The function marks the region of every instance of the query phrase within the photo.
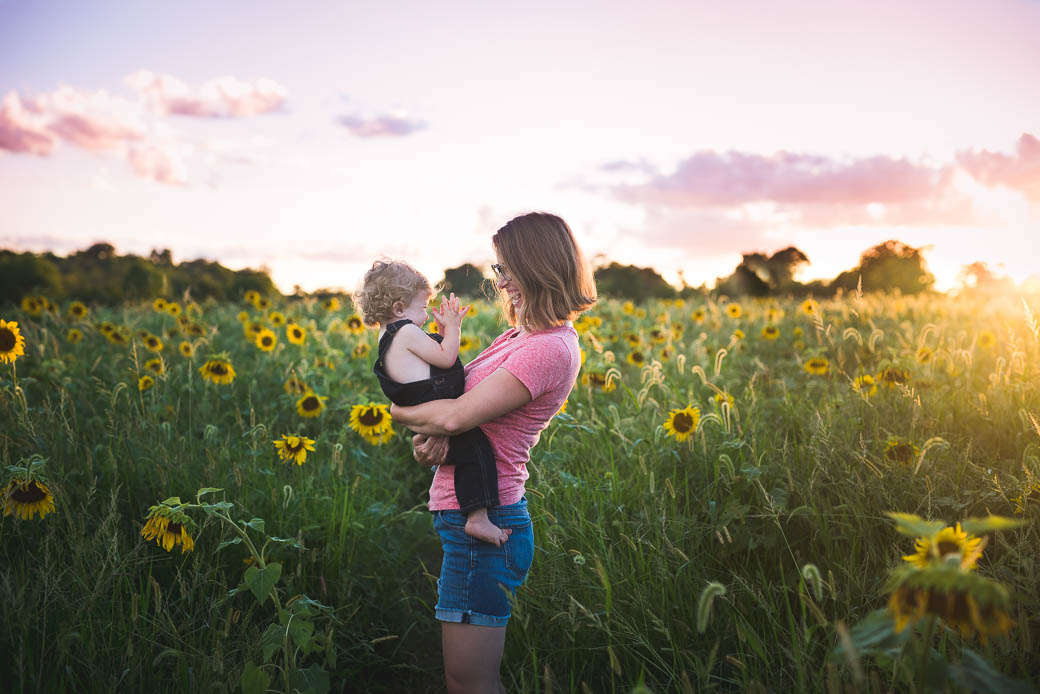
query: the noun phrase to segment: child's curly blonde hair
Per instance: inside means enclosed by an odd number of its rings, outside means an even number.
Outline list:
[[[363,278],[361,289],[354,294],[355,303],[361,311],[363,321],[369,325],[390,322],[393,318],[393,307],[398,302],[408,305],[419,292],[431,293],[431,287],[426,277],[417,270],[406,263],[387,259],[375,261]]]

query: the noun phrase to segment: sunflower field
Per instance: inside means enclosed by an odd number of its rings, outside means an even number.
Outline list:
[[[528,500],[534,521],[536,558],[509,625],[503,669],[507,690],[519,692],[744,692],[1033,691],[1040,683],[1040,330],[1038,297],[852,295],[824,300],[659,300],[644,304],[604,299],[576,322],[584,363],[574,390],[531,454]],[[115,309],[30,297],[0,312],[0,680],[9,692],[443,692],[438,625],[433,617],[441,550],[425,505],[431,472],[411,460],[410,435],[394,423],[371,369],[377,333],[361,323],[348,298],[288,299],[249,293],[237,304],[159,298]],[[463,362],[505,329],[498,307],[479,302],[463,324]]]

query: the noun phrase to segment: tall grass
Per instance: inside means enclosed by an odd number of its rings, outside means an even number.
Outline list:
[[[828,659],[843,628],[884,604],[883,581],[913,543],[897,535],[883,514],[892,509],[937,519],[1016,513],[1021,493],[1024,518],[1040,517],[1040,501],[1028,495],[1040,476],[1040,344],[1020,299],[854,296],[826,303],[811,317],[794,302],[743,303],[741,318],[728,318],[724,303],[708,302],[703,325],[690,318],[697,305],[656,302],[641,308],[604,300],[593,312],[603,323],[581,322],[584,372],[618,370],[614,391],[579,383],[531,456],[528,498],[534,519],[536,558],[527,583],[519,590],[507,640],[504,677],[510,690],[528,692],[817,691],[888,691],[888,673],[868,662],[853,665]],[[66,343],[67,319],[3,311],[26,335],[26,356],[0,369],[0,462],[10,466],[37,453],[45,459],[58,510],[42,520],[0,519],[0,669],[9,691],[234,691],[245,663],[256,659],[268,614],[245,594],[228,595],[240,582],[246,553],[239,545],[215,550],[228,536],[219,523],[202,523],[193,553],[167,553],[138,536],[150,504],[206,486],[223,488],[237,518],[264,517],[268,534],[297,538],[306,549],[278,549],[286,595],[306,594],[334,607],[332,673],[333,691],[442,692],[438,626],[432,615],[441,552],[424,504],[430,473],[412,462],[404,431],[384,446],[369,445],[346,425],[351,405],[382,400],[367,356],[352,358],[357,344],[376,345],[372,332],[356,336],[345,331],[345,315],[304,301],[277,307],[308,330],[307,342],[262,353],[243,337],[237,305],[205,304],[199,321],[207,328],[194,360],[176,354],[177,323],[146,305],[96,311],[80,344]],[[1011,586],[1018,612],[1012,637],[992,640],[984,651],[1001,672],[1039,684],[1040,662],[1034,655],[1040,603],[1036,522],[990,542],[979,570]],[[103,319],[163,336],[166,373],[150,391],[136,389],[147,353],[137,340],[128,348],[110,345],[93,327]],[[319,419],[302,419],[282,385],[295,372],[329,402]],[[317,448],[300,467],[278,463],[271,441],[292,431],[317,439]],[[671,409],[696,405],[702,414],[699,432],[680,444],[661,428]],[[209,351],[227,351],[238,375],[230,387],[204,383],[197,370]],[[853,378],[888,367],[908,369],[909,380],[871,396],[852,389]],[[483,306],[463,331],[486,346],[503,328],[493,307]],[[918,455],[905,463],[885,457],[889,438],[902,437],[918,447]],[[726,589],[714,599],[703,632],[698,627],[699,597],[712,581]],[[770,308],[784,309],[775,342],[760,336]],[[817,377],[802,368],[813,355],[827,358],[830,373]],[[648,358],[641,368],[625,360],[636,349]],[[997,338],[989,350],[978,343],[987,330]],[[720,391],[733,395],[732,407],[713,398]]]

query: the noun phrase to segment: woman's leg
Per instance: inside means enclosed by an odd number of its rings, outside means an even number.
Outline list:
[[[504,650],[506,628],[451,622],[442,622],[442,649],[448,694],[506,694],[500,678],[500,668]]]

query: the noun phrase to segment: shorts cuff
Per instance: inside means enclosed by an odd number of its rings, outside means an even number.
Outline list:
[[[435,611],[435,618],[441,621],[457,623],[467,623],[480,626],[501,627],[506,627],[509,620],[509,616],[496,616],[470,612],[465,612],[458,610],[450,610],[437,608]]]

